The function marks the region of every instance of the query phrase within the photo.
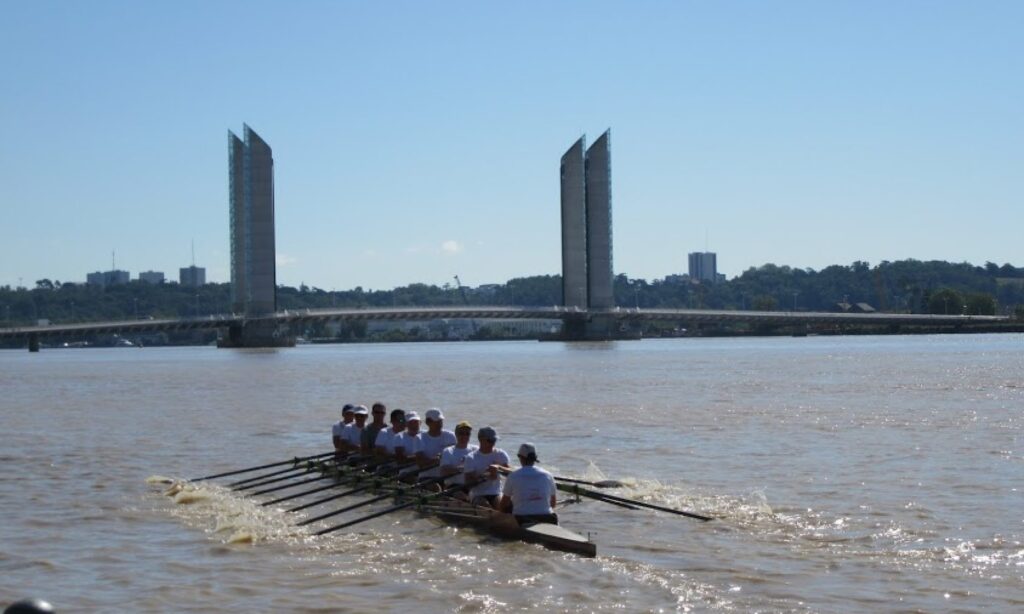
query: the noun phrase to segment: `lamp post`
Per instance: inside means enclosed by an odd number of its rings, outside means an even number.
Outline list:
[[[793,311],[795,312],[797,309],[797,297],[799,293],[799,291],[793,291]]]

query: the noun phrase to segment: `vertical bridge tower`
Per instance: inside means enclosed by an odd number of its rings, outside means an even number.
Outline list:
[[[228,131],[229,157],[229,195],[232,310],[249,318],[270,315],[276,311],[276,259],[275,240],[273,159],[271,147],[248,125],[244,125],[244,140]],[[281,335],[275,325],[248,322],[240,326],[231,327],[226,338],[222,338],[218,344],[222,347],[272,347],[294,345],[294,339],[288,334]]]
[[[594,339],[608,339],[621,336],[617,331],[611,318],[599,312],[614,309],[613,279],[610,129],[587,149],[584,136],[576,141],[561,158],[562,286],[563,306],[588,311],[587,319],[565,320],[565,338],[571,340]]]

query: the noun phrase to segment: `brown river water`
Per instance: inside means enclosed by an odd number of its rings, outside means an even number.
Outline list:
[[[1024,335],[965,335],[652,340],[586,344],[519,342],[310,346],[271,351],[236,351],[205,348],[86,349],[0,352],[0,607],[29,595],[47,599],[60,611],[539,611],[735,611],[739,612],[1024,611]],[[403,511],[322,538],[294,525],[296,517],[211,484],[176,500],[145,480],[154,475],[186,478],[325,451],[342,403],[379,401],[408,409],[443,408],[450,428],[459,420],[495,425],[510,452],[526,439],[535,443],[544,466],[561,476],[624,480],[618,495],[713,515],[711,523],[589,501],[562,509],[562,525],[593,537],[600,555],[594,560],[492,538]]]

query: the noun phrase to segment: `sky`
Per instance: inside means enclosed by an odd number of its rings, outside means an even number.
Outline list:
[[[38,279],[84,282],[86,273],[99,270],[162,271],[171,279],[194,259],[212,282],[229,282],[227,133],[248,124],[274,148],[278,283],[331,289],[385,289],[410,283],[502,283],[514,277],[560,273],[559,159],[577,138],[611,130],[614,272],[650,280],[686,272],[688,251],[716,251],[719,271],[730,277],[766,263],[819,270],[829,265],[914,259],[1024,264],[1024,2],[925,1],[519,2],[204,2],[0,1],[0,285],[32,287]]]

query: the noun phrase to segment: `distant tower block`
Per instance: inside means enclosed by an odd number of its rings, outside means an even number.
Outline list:
[[[586,206],[585,193],[586,187],[584,154],[585,146],[584,137],[581,137],[561,158],[561,219],[562,241],[562,297],[564,306],[587,309],[587,275]]]
[[[586,244],[588,291],[588,308],[593,309],[609,309],[614,307],[613,283],[612,250],[610,129],[595,141],[587,151],[585,163],[586,185]]]
[[[249,127],[244,125],[244,141],[229,131],[229,171],[232,307],[234,311],[248,316],[265,315],[276,311],[276,268],[275,255],[273,159],[271,149],[263,139]]]

